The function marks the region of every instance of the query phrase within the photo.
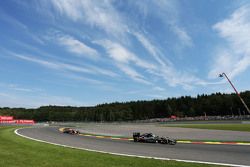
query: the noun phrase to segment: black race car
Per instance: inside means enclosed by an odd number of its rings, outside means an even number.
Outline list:
[[[143,142],[152,143],[156,143],[167,144],[174,145],[178,142],[176,140],[168,137],[160,137],[155,135],[151,133],[145,133],[141,135],[140,134],[139,132],[134,132],[133,135],[134,142]]]
[[[72,134],[72,135],[79,134],[81,133],[77,130],[76,130],[69,128],[64,128],[63,131],[63,133]]]

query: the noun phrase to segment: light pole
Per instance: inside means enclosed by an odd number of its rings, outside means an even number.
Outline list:
[[[250,111],[248,107],[244,101],[241,97],[240,95],[230,80],[224,72],[221,74],[219,74],[219,77],[223,77],[223,75],[224,75],[230,84],[233,88],[236,93],[240,99],[244,106],[250,115]]]

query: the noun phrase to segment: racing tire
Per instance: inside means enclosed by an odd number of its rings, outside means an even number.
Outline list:
[[[169,141],[169,145],[176,145],[177,142],[175,140],[173,141]]]

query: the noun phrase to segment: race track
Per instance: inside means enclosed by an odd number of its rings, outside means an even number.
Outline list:
[[[100,151],[116,153],[155,157],[186,160],[211,162],[220,163],[240,165],[250,166],[250,161],[249,157],[250,153],[250,146],[226,145],[213,145],[191,144],[178,144],[174,146],[151,143],[135,143],[131,141],[114,140],[106,139],[101,139],[90,137],[74,135],[64,134],[59,132],[58,128],[54,127],[42,127],[38,128],[27,128],[18,130],[18,133],[25,136],[45,141],[69,146]]]

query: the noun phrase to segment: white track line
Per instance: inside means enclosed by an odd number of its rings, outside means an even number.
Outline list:
[[[114,155],[125,156],[130,157],[134,157],[150,159],[163,160],[167,160],[167,161],[171,160],[180,162],[197,163],[201,164],[218,165],[224,166],[241,167],[250,167],[250,166],[242,165],[233,164],[219,163],[212,162],[200,161],[187,160],[175,159],[165,158],[157,157],[143,156],[139,155],[127,154],[118,153],[108,152],[96,150],[89,149],[85,148],[81,148],[70,146],[54,143],[37,139],[22,135],[23,134],[18,133],[18,131],[26,128],[15,129],[15,134],[22,137],[36,141],[45,143],[54,145],[59,146],[75,149],[88,151],[102,153]]]

